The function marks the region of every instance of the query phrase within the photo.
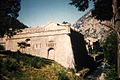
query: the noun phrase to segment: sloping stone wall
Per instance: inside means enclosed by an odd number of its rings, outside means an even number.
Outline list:
[[[31,40],[29,41],[30,47],[26,47],[25,49],[22,49],[23,52],[37,56],[38,56],[54,60],[63,66],[67,68],[74,68],[74,59],[72,47],[71,42],[70,35],[69,37],[70,31],[70,25],[66,25],[60,24],[62,25],[58,24],[60,25],[53,23],[50,24],[44,27],[40,28],[28,28],[24,29],[21,33],[19,33],[11,38],[7,38],[6,41],[6,49],[9,50],[15,51],[19,50],[18,43],[19,42],[25,41],[27,39]]]
[[[47,58],[53,60],[54,60],[63,66],[67,68],[75,68],[77,71],[83,68],[84,67],[92,65],[90,61],[91,58],[88,56],[83,35],[76,31],[78,31],[78,30],[74,28],[67,24],[63,24],[51,23],[50,24],[44,27],[40,28],[27,28],[23,30],[22,31],[22,32],[15,35],[11,38],[6,38],[5,45],[6,49],[8,50],[15,51],[19,50],[25,53],[41,57]],[[26,41],[26,40],[30,40],[26,43],[30,44],[30,46],[20,50],[18,46],[18,43]]]

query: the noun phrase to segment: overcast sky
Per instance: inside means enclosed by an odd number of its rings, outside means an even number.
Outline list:
[[[61,22],[66,21],[72,24],[76,21],[83,15],[84,15],[85,11],[84,13],[79,11],[73,6],[69,5],[70,0],[21,0],[21,10],[20,10],[18,19],[25,24],[29,26],[34,26],[45,25],[49,23],[50,22],[59,22],[63,23]],[[92,8],[92,4],[91,2],[90,7],[86,12],[91,8]]]

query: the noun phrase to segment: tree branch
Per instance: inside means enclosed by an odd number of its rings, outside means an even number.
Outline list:
[[[100,24],[109,28],[116,32],[116,29],[110,25],[105,24],[101,22],[99,22]]]

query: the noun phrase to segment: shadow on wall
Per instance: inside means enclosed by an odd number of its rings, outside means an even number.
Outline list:
[[[93,70],[95,67],[95,63],[92,57],[89,56],[86,48],[85,43],[84,36],[83,35],[79,33],[74,31],[71,29],[71,33],[70,36],[72,44],[73,54],[74,52],[75,66],[76,70],[78,71],[84,68],[90,68],[88,69]]]

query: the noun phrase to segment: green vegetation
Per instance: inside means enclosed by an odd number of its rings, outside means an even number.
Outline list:
[[[117,60],[117,36],[113,31],[111,32],[110,33],[103,44],[103,51],[105,58],[108,62],[110,65],[111,63],[111,65],[116,63],[117,62],[116,58]]]
[[[24,40],[26,41],[19,42],[17,43],[19,48],[19,51],[23,50],[22,51],[23,53],[23,51],[26,47],[30,47],[30,44],[28,42],[31,40],[29,39]]]
[[[62,66],[51,60],[46,59],[33,56],[32,56],[28,54],[23,54],[19,52],[2,51],[0,51],[0,76],[2,80],[78,80],[81,78],[77,76],[76,76],[74,71],[68,70],[62,67]]]
[[[17,32],[21,32],[20,28],[21,29],[23,29],[29,27],[25,25],[16,18],[19,16],[19,12],[21,8],[20,4],[21,6],[21,0],[0,0],[0,28],[1,26],[0,31],[0,37],[4,37],[6,35],[10,37],[11,37],[17,33]]]
[[[117,79],[117,74],[115,69],[115,65],[110,66],[112,67],[106,69],[105,71],[106,75],[105,79],[108,80],[113,80]]]
[[[103,44],[103,49],[104,57],[108,65],[109,63],[110,67],[109,67],[105,70],[106,76],[106,80],[115,80],[117,77],[117,71],[116,70],[117,66],[116,68],[117,60],[117,38],[116,34],[112,31],[110,33]]]

